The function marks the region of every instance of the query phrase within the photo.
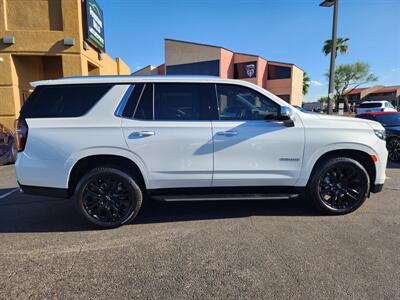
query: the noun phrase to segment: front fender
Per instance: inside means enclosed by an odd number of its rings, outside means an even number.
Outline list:
[[[321,157],[326,154],[333,151],[348,150],[355,150],[364,152],[370,155],[375,155],[381,160],[385,160],[375,149],[367,145],[359,143],[354,143],[346,142],[342,143],[334,143],[320,147],[312,153],[307,155],[303,161],[302,168],[301,173],[300,171],[300,176],[295,185],[303,187],[307,185],[309,179],[314,166]],[[378,175],[378,170],[376,170]]]

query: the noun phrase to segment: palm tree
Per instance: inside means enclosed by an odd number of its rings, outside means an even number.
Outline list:
[[[337,38],[336,49],[336,57],[338,52],[342,54],[347,54],[348,52],[348,46],[347,42],[349,41],[349,38]],[[325,55],[327,55],[331,53],[332,47],[332,41],[331,39],[324,41],[324,45],[322,50]]]
[[[303,80],[303,95],[305,95],[309,92],[308,91],[310,84],[311,80],[307,73],[305,72],[304,71]]]

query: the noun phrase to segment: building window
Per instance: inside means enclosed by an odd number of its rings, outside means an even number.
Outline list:
[[[250,62],[238,63],[234,64],[234,78],[236,79],[249,78],[253,78],[257,76],[257,62],[255,61]]]
[[[287,67],[274,65],[268,65],[268,80],[281,79],[286,79],[291,78],[291,67]]]
[[[284,94],[286,95],[277,95],[278,97],[287,102],[290,103],[290,95]]]
[[[349,95],[349,100],[359,100],[360,98],[360,94],[353,94]]]
[[[219,76],[220,74],[220,61],[218,60],[211,60],[213,61],[208,61],[193,63],[174,65],[170,65],[166,67],[166,74],[179,75],[204,75]]]
[[[386,97],[395,96],[395,93],[393,92],[385,92],[383,93],[372,93],[369,95],[373,96],[382,97]]]

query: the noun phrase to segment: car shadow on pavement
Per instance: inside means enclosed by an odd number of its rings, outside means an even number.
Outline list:
[[[302,199],[292,199],[288,200],[254,200],[220,201],[188,202],[171,202],[147,201],[138,216],[131,225],[157,223],[234,218],[240,218],[254,216],[314,216],[321,215],[314,210]],[[0,233],[56,232],[85,231],[96,229],[81,218],[72,199],[60,199],[30,196],[18,193],[0,202]]]
[[[240,218],[254,216],[320,216],[321,214],[316,211],[303,199],[297,198],[296,199],[266,200],[254,200],[210,201],[186,202],[168,202],[152,201],[147,203],[143,210],[133,223],[137,224],[172,222],[216,219],[235,218]]]

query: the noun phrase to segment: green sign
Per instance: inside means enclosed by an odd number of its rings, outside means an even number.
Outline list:
[[[85,0],[84,3],[85,20],[86,20],[84,28],[85,36],[85,40],[100,51],[105,52],[104,24],[103,13],[102,9],[99,6],[95,0]]]

